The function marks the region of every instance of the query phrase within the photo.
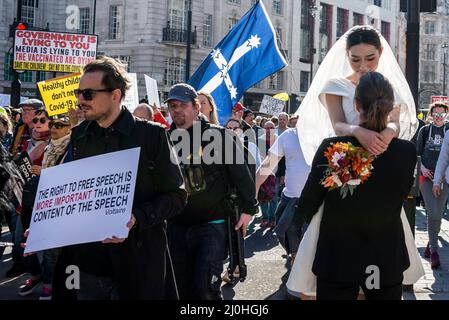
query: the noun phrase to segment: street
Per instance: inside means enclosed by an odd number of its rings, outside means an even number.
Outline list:
[[[231,285],[222,285],[224,300],[284,300],[288,299],[285,286],[288,278],[288,272],[291,260],[286,258],[285,252],[279,244],[276,237],[270,229],[260,228],[260,216],[257,216],[251,225],[246,241],[246,262],[248,269],[248,276],[246,281]],[[426,274],[419,282],[414,285],[414,292],[404,292],[403,300],[449,300],[449,217],[446,213],[443,219],[442,228],[439,239],[440,245],[441,268],[433,271],[430,267],[429,261],[422,259]],[[18,296],[17,291],[19,286],[28,278],[24,275],[20,277],[9,279],[3,277],[0,281],[0,299],[9,300],[13,299],[30,300],[38,299],[40,290],[25,298]],[[415,236],[419,252],[423,255],[427,241],[427,237],[425,213],[421,208],[417,208]],[[0,264],[0,275],[4,275],[11,265],[10,248],[7,248]],[[2,241],[8,241],[7,229],[3,229]]]

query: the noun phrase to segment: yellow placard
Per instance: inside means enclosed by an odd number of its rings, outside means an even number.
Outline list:
[[[286,102],[287,100],[288,102],[289,98],[288,93],[284,92],[282,93],[280,93],[273,96],[273,98],[281,100]]]
[[[74,90],[78,88],[81,75],[80,73],[76,73],[67,76],[51,79],[37,83],[40,92],[48,114],[52,116],[60,114],[67,113],[69,109],[76,108],[77,99],[74,94]]]
[[[83,68],[83,66],[75,65],[65,65],[57,64],[43,63],[27,62],[23,62],[18,61],[14,62],[13,67],[16,70],[31,70],[35,71],[56,72],[63,72],[65,73],[70,72],[68,73],[80,72]]]

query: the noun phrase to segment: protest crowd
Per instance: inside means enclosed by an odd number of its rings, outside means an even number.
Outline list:
[[[237,222],[242,228],[244,234],[253,217],[260,209],[256,195],[256,169],[267,156],[271,147],[282,133],[296,127],[297,116],[284,113],[270,117],[254,116],[254,112],[238,103],[232,108],[232,115],[225,128],[210,122],[215,119],[217,107],[212,97],[204,93],[198,93],[188,84],[178,84],[173,87],[166,102],[172,119],[171,125],[159,107],[143,102],[137,106],[132,114],[119,104],[129,84],[122,66],[118,61],[105,57],[86,66],[80,84],[87,88],[75,90],[79,102],[78,108],[55,116],[49,116],[42,101],[35,99],[24,100],[17,109],[7,106],[0,109],[0,116],[5,129],[2,133],[2,154],[10,154],[11,162],[17,164],[12,173],[16,174],[16,182],[23,187],[21,201],[13,201],[2,214],[13,237],[13,264],[5,277],[16,277],[28,272],[30,278],[17,290],[20,296],[30,295],[38,287],[42,288],[40,299],[58,298],[53,293],[53,282],[63,281],[56,278],[58,263],[67,264],[70,258],[76,260],[81,269],[81,288],[90,288],[85,292],[81,289],[77,295],[78,299],[119,298],[146,298],[195,297],[199,299],[220,299],[222,280],[230,282],[228,271],[223,271],[223,262],[228,258],[228,231],[226,227],[227,211],[233,209],[226,203],[229,192],[236,192],[239,197],[239,207],[243,215]],[[50,249],[38,253],[24,254],[24,244],[28,235],[39,178],[43,170],[89,156],[121,149],[126,149],[126,139],[116,143],[109,139],[123,139],[120,133],[130,129],[136,144],[149,149],[140,151],[153,159],[154,173],[148,172],[148,168],[139,168],[134,201],[133,222],[128,240]],[[230,139],[245,160],[239,164],[234,158],[230,163],[224,162],[210,165],[201,164],[201,177],[188,174],[198,166],[189,163],[188,157],[178,159],[180,166],[170,160],[170,150],[177,141],[169,141],[175,130],[191,130],[194,123],[200,125],[202,131],[215,130],[225,139]],[[278,165],[259,193],[263,216],[262,227],[275,229],[275,213],[278,200],[285,183],[285,162]],[[136,285],[143,282],[141,278],[116,279],[113,274],[124,274],[121,268],[141,268],[140,264],[123,267],[119,261],[126,256],[130,259],[142,256],[130,248],[125,248],[131,241],[143,241],[143,245],[154,258],[136,263],[148,265],[148,272],[143,274],[127,271],[127,277],[142,277],[151,281],[153,289],[146,291]],[[177,285],[173,288],[165,288],[165,235],[167,237]],[[100,100],[102,94],[90,88],[102,87],[107,84],[113,94],[107,104]],[[92,288],[95,277],[113,286],[109,292],[99,292]],[[60,197],[59,202],[82,201],[83,193]],[[28,164],[29,174],[28,178],[18,169],[23,162]],[[54,186],[49,195],[64,194],[64,188]],[[114,111],[115,119],[104,119],[104,111]],[[232,274],[238,279],[240,270],[236,267]],[[196,190],[196,184],[202,184],[206,190]],[[107,132],[115,132],[116,136],[106,136]],[[156,175],[164,179],[152,181]],[[39,215],[35,221],[47,219]],[[65,292],[59,292],[61,297],[67,297]],[[117,266],[109,265],[117,259]],[[113,71],[121,73],[118,78]],[[214,285],[207,286],[214,279]],[[154,156],[156,149],[160,154]],[[206,97],[202,104],[201,97]],[[192,278],[189,274],[198,275]]]
[[[234,284],[252,276],[245,263],[245,239],[258,214],[260,227],[275,235],[289,262],[288,293],[301,299],[401,299],[402,284],[414,284],[424,273],[410,226],[403,208],[413,184],[417,155],[422,158],[420,191],[427,211],[429,242],[424,256],[435,270],[441,266],[438,250],[438,236],[448,196],[446,179],[449,166],[449,135],[446,137],[448,105],[439,101],[431,106],[426,122],[417,119],[413,98],[388,44],[379,32],[369,26],[356,26],[341,37],[323,61],[297,113],[284,113],[284,103],[265,114],[242,104],[242,95],[248,88],[288,65],[276,44],[276,36],[263,8],[263,3],[258,1],[244,17],[220,44],[232,46],[236,53],[230,66],[218,46],[186,83],[173,84],[163,104],[146,98],[126,108],[125,99],[133,81],[122,61],[106,56],[97,58],[82,66],[82,73],[62,78],[68,88],[38,84],[43,99],[26,99],[16,106],[0,107],[0,221],[10,230],[13,265],[3,277],[14,278],[26,274],[28,279],[16,289],[22,298],[37,292],[42,300],[222,300],[222,283]],[[369,269],[374,266],[381,270],[382,277],[371,287]],[[333,67],[344,59],[347,70],[339,75]],[[239,37],[232,37],[238,28],[247,25],[266,32],[239,29]],[[56,97],[74,97],[68,102],[56,102]],[[245,68],[250,62],[255,63],[249,72]],[[404,105],[397,109],[396,99]]]

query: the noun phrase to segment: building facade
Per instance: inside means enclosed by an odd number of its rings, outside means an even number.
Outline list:
[[[162,100],[169,90],[174,83],[185,81],[186,65],[187,12],[190,5],[192,12],[192,44],[190,75],[195,70],[214,47],[256,1],[252,0],[137,0],[133,1],[117,0],[94,1],[90,0],[23,0],[23,18],[35,27],[55,31],[93,33],[99,35],[98,53],[119,58],[128,64],[128,70],[138,74],[139,95],[142,99],[145,95],[144,73],[157,80]],[[334,42],[349,28],[357,24],[375,24],[387,38],[400,61],[404,50],[402,41],[404,37],[399,37],[403,25],[398,2],[393,0],[263,0],[279,38],[279,44],[289,63],[287,67],[257,84],[244,95],[243,104],[257,111],[264,94],[272,95],[281,92],[287,92],[291,97],[287,111],[293,113],[308,89],[311,71],[314,75],[320,63]],[[0,0],[0,59],[0,93],[9,93],[12,78],[10,73],[12,40],[9,36],[9,26],[16,15],[17,0]],[[36,96],[36,81],[56,76],[50,73],[25,72],[20,75],[23,96]],[[76,6],[79,10],[74,24],[71,6]],[[312,30],[314,35],[312,46],[310,40]]]
[[[448,80],[447,73],[449,70],[448,66],[449,24],[449,3],[445,0],[438,0],[437,13],[421,13],[420,50],[420,72],[419,95],[419,103],[421,109],[426,109],[431,102],[431,96],[448,95]]]

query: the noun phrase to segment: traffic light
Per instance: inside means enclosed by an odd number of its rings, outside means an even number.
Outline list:
[[[437,10],[437,0],[420,0],[420,12],[436,12]],[[403,12],[407,12],[408,2],[410,0],[400,0],[400,11]]]
[[[29,27],[28,23],[24,22],[14,21],[13,24],[10,25],[10,30],[9,35],[10,37],[14,37],[16,29],[17,30],[25,30],[29,29]]]

